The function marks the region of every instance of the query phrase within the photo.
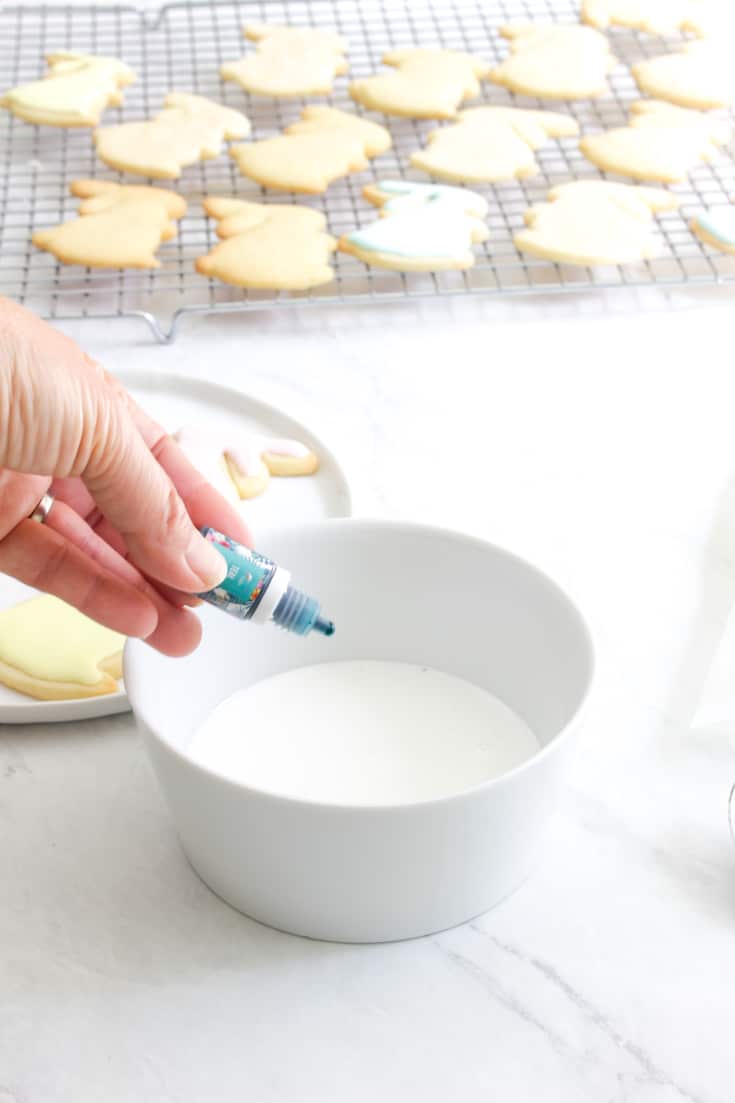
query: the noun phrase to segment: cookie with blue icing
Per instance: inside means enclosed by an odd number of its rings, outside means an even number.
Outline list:
[[[381,209],[379,218],[343,236],[338,245],[340,251],[353,255],[370,266],[407,272],[470,268],[474,263],[472,245],[486,240],[489,235],[485,220],[488,208],[485,199],[475,192],[461,188],[402,180],[389,181],[367,186],[363,193],[368,200]]]
[[[712,247],[735,256],[735,206],[724,206],[699,210],[690,221],[690,228],[699,239]]]

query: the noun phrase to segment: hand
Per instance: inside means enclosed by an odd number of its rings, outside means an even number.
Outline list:
[[[16,304],[0,298],[0,569],[30,585],[59,596],[99,622],[126,635],[141,637],[166,654],[179,655],[192,651],[200,639],[199,621],[185,606],[193,603],[189,595],[214,588],[226,574],[223,558],[199,534],[196,526],[211,524],[249,545],[249,532],[237,511],[196,471],[172,439],[138,407],[121,386],[66,337]],[[27,519],[48,489],[57,499],[45,524]]]

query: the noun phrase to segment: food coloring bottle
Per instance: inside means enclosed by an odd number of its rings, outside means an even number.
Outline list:
[[[322,617],[319,603],[313,598],[290,585],[290,573],[268,558],[210,527],[206,526],[200,532],[216,548],[226,561],[228,568],[227,576],[218,587],[199,596],[208,603],[236,617],[262,624],[271,621],[287,631],[303,636],[315,631],[325,636],[334,635],[335,623]]]

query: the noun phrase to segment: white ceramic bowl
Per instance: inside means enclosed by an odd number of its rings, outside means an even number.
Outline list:
[[[486,910],[513,891],[529,874],[560,790],[561,777],[592,676],[593,651],[587,627],[568,598],[543,574],[504,550],[465,535],[405,523],[341,520],[312,523],[260,535],[259,547],[293,572],[295,584],[318,597],[338,628],[333,639],[292,637],[274,627],[245,624],[209,607],[203,608],[204,640],[197,652],[185,659],[166,659],[135,640],[126,647],[124,681],[186,854],[203,880],[232,906],[271,926],[315,938],[346,941],[380,941],[408,938],[456,925]],[[457,795],[417,803],[379,807],[321,804],[272,795],[229,780],[190,761],[183,751],[195,729],[224,697],[265,677],[314,662],[363,658],[423,664],[463,678],[492,692],[526,720],[543,745],[539,753],[512,771]]]

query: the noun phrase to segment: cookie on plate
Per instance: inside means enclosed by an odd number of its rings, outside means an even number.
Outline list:
[[[604,171],[630,176],[639,180],[671,183],[682,182],[692,170],[702,163],[714,160],[718,149],[730,140],[732,130],[727,122],[702,113],[660,101],[644,100],[632,103],[630,125],[583,137],[579,147],[585,157]]]
[[[319,457],[302,443],[293,439],[264,437],[244,434],[235,438],[222,431],[194,426],[185,426],[175,434],[175,438],[193,465],[230,500],[250,499],[261,494],[267,489],[270,477],[299,477],[314,474],[319,468]]]
[[[724,206],[699,210],[690,221],[690,227],[692,231],[701,241],[722,252],[735,255],[735,206]]]
[[[155,254],[161,243],[176,236],[176,221],[183,217],[186,210],[186,201],[172,191],[140,185],[120,185],[106,180],[75,180],[70,186],[71,193],[83,200],[79,208],[79,217],[52,228],[34,231],[31,239],[36,247],[51,253],[63,264],[77,264],[93,268],[153,268],[161,266]]]
[[[355,80],[350,84],[349,91],[352,98],[367,108],[390,115],[418,118],[454,119],[458,108],[465,101],[476,97],[480,91],[479,80],[487,76],[489,71],[488,63],[471,54],[446,49],[407,48],[390,51],[381,58],[383,63],[396,71]]]
[[[326,231],[326,219],[321,212],[308,207],[293,205],[261,204],[239,199],[211,197],[204,201],[205,212],[218,220],[217,234],[223,240],[206,255],[197,259],[196,268],[199,273],[238,287],[277,290],[305,290],[331,281],[334,273],[329,263],[330,254],[336,249],[336,241]]]
[[[608,92],[607,76],[617,63],[611,52],[606,36],[589,26],[554,24],[556,25],[513,24],[501,27],[501,34],[511,41],[511,55],[490,73],[490,80],[516,93],[544,98],[571,100],[598,97]]]
[[[104,163],[118,170],[157,179],[174,179],[179,177],[184,167],[200,161],[217,157],[221,151],[224,140],[248,137],[251,123],[243,113],[197,95],[172,92],[165,97],[163,111],[150,120],[97,128],[94,137],[97,154]]]
[[[122,653],[125,637],[96,623],[54,596],[42,595],[0,611],[0,683],[28,696],[41,700],[65,700],[98,696],[118,692],[117,680],[122,676]]]
[[[559,185],[548,193],[548,202],[533,205],[525,214],[526,227],[515,234],[514,243],[519,250],[537,257],[561,263],[590,266],[630,263],[654,256],[656,252],[655,241],[651,233],[654,213],[675,209],[679,203],[678,198],[669,191],[597,180],[578,180]]]
[[[57,51],[46,56],[48,70],[44,78],[11,89],[0,97],[0,106],[5,107],[18,117],[33,124],[63,127],[91,127],[97,124],[104,108],[122,103],[121,89],[135,81],[135,73],[129,66],[115,58],[91,55],[72,51]]]
[[[546,111],[504,107],[482,106],[460,112],[457,123],[432,131],[428,136],[425,149],[410,155],[410,165],[435,177],[459,183],[497,182],[534,176],[539,170],[533,153],[551,138],[577,136],[580,128],[572,116]]]
[[[726,39],[714,41],[707,40],[690,43],[677,52],[646,59],[633,65],[631,71],[641,91],[651,96],[672,102],[681,106],[704,110],[730,106],[735,102],[735,68],[732,61],[732,48]]]
[[[220,69],[222,79],[236,82],[249,93],[278,97],[330,94],[336,76],[346,73],[348,65],[344,55],[347,47],[344,39],[335,32],[307,27],[295,27],[266,24],[250,24],[244,30],[245,37],[258,43],[256,51],[239,60],[223,64]]]
[[[371,266],[406,272],[469,268],[475,263],[471,245],[486,240],[489,235],[485,220],[488,208],[483,197],[467,189],[402,180],[388,181],[366,186],[364,196],[380,209],[380,218],[339,238],[339,249],[356,257]]]
[[[230,152],[242,174],[266,188],[309,194],[322,194],[333,180],[367,168],[369,160],[387,151],[391,144],[391,137],[386,128],[353,114],[323,105],[312,105],[304,108],[300,120],[289,125],[281,136],[232,146]]]

